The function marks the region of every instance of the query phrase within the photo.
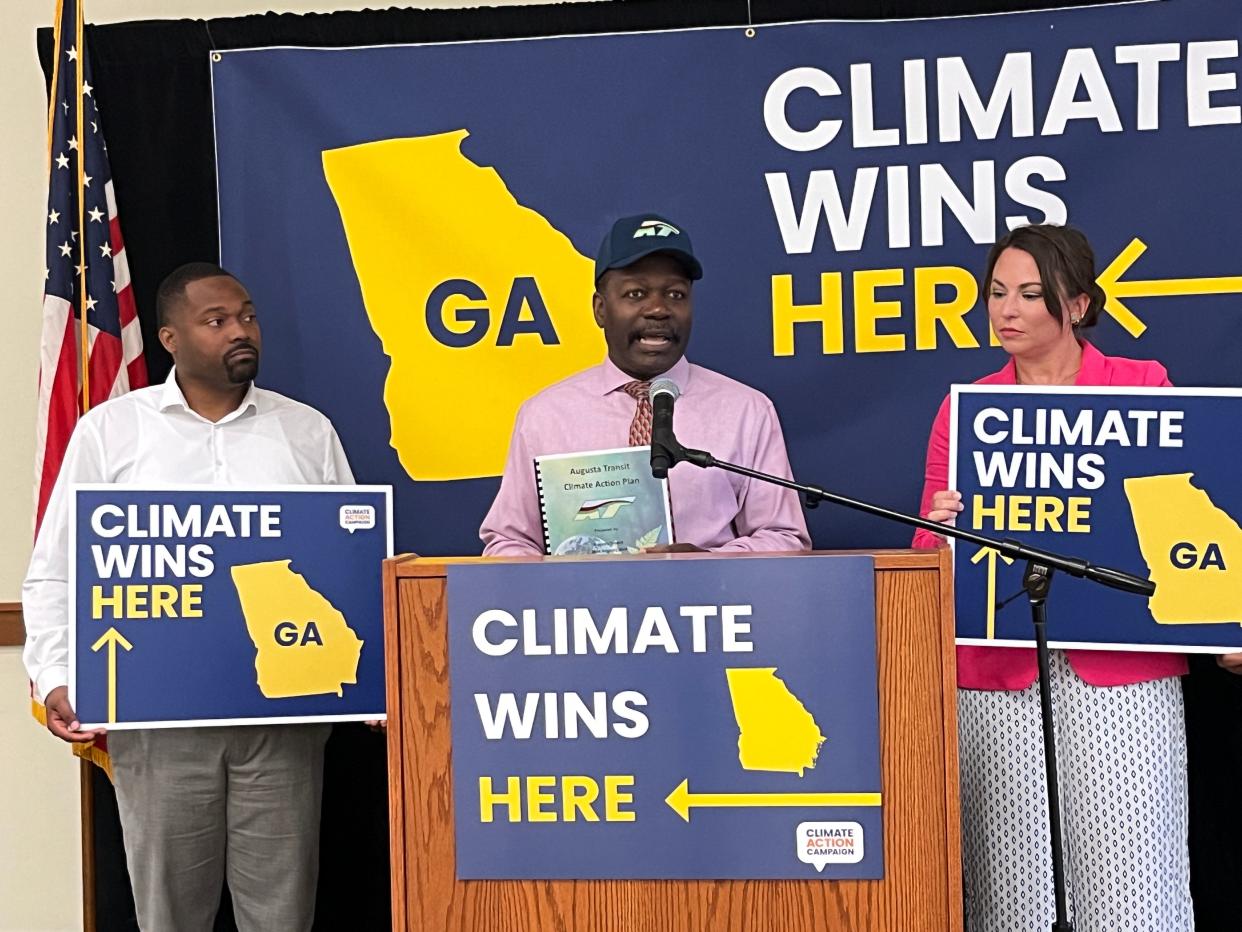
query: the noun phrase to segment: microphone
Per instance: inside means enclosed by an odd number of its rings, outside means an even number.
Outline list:
[[[653,478],[666,479],[668,471],[675,463],[674,452],[677,448],[677,442],[673,433],[673,410],[675,401],[680,395],[680,389],[672,379],[660,378],[653,381],[649,389],[649,396],[652,407],[651,466]]]

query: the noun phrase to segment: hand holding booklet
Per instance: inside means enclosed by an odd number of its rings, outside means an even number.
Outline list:
[[[550,555],[621,553],[637,553],[648,547],[672,543],[672,520],[666,480],[655,479],[650,472],[650,446],[614,449],[535,457],[535,470],[540,498],[546,551]]]

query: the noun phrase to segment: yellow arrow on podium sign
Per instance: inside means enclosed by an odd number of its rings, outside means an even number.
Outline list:
[[[92,645],[91,651],[97,652],[106,644],[108,649],[108,674],[107,678],[108,704],[108,723],[116,723],[116,653],[118,644],[126,651],[132,650],[132,644],[112,626]]]
[[[976,564],[986,557],[987,561],[987,601],[986,634],[987,639],[995,639],[996,588],[996,561],[998,557],[1008,564],[1012,564],[1013,560],[991,547],[981,547],[971,558],[971,562]]]
[[[1122,301],[1123,298],[1242,293],[1242,276],[1206,278],[1164,279],[1120,282],[1120,278],[1147,249],[1142,240],[1134,238],[1096,279],[1106,296],[1104,308],[1132,337],[1139,337],[1147,327]]]
[[[804,792],[776,793],[690,793],[687,779],[681,782],[666,798],[666,802],[684,821],[689,822],[692,808],[709,807],[799,807],[806,806],[839,807],[877,807],[881,805],[881,793],[826,793]]]

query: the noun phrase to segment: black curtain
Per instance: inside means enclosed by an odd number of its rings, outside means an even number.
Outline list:
[[[885,19],[974,14],[1093,5],[1083,0],[754,0],[615,0],[598,2],[443,11],[394,10],[323,14],[271,14],[209,20],[167,20],[86,27],[97,100],[100,106],[151,380],[162,381],[171,365],[154,334],[154,293],[162,277],[183,262],[218,259],[215,168],[208,58],[211,51],[276,45],[336,47],[598,33],[828,19]],[[359,726],[338,726],[328,744],[316,930],[389,928],[385,739]],[[1242,810],[1231,804],[1232,781],[1242,754],[1242,678],[1223,673],[1209,660],[1198,664],[1186,687],[1191,753],[1191,852],[1197,923],[1201,932],[1239,928],[1230,894],[1242,870]],[[136,929],[114,798],[106,777],[95,776],[96,927],[103,932]],[[36,36],[40,60],[49,81],[53,39],[48,28]],[[235,930],[229,908],[217,920],[216,930]]]

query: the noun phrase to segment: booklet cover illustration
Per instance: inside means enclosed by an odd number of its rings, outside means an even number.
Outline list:
[[[667,483],[650,475],[650,446],[615,449],[543,456],[535,458],[535,469],[539,490],[547,554],[551,555],[629,553],[673,541]]]

